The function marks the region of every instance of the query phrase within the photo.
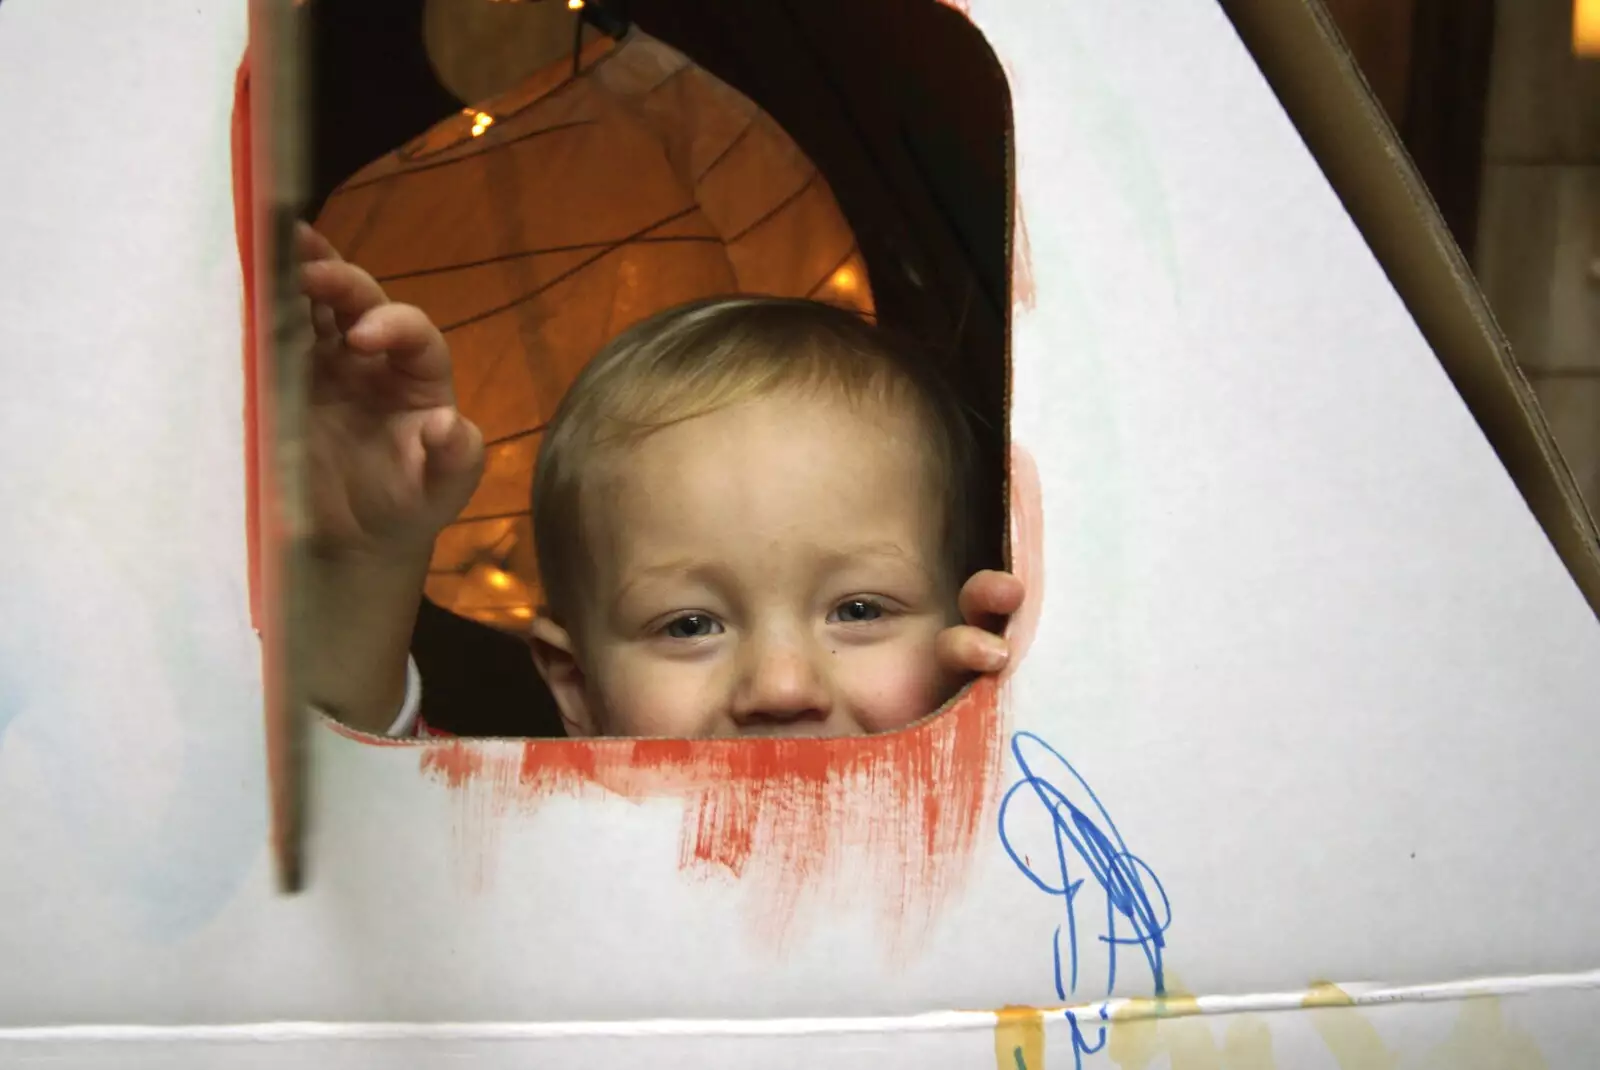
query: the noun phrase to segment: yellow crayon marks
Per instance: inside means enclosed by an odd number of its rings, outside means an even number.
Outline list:
[[[1327,981],[1313,981],[1301,1002],[1301,1006],[1307,1008],[1336,1007],[1348,1007],[1354,1005],[1354,1000],[1339,986]]]
[[[1418,1060],[1412,1057],[1402,1060],[1400,1054],[1388,1048],[1369,1019],[1362,1016],[1349,995],[1330,983],[1314,984],[1301,1005],[1321,1011],[1312,1016],[1316,1030],[1341,1070],[1396,1070],[1403,1066],[1426,1070],[1543,1070],[1546,1064],[1530,1034],[1504,1020],[1499,997],[1480,997],[1463,1001],[1455,1024],[1446,1039]]]
[[[1237,1016],[1229,1023],[1224,1040],[1222,1065],[1229,1070],[1275,1070],[1271,1032],[1265,1020],[1256,1016]]]
[[[1499,997],[1485,996],[1463,1000],[1449,1035],[1430,1049],[1401,1052],[1388,1046],[1374,1023],[1348,993],[1332,983],[1314,982],[1300,1001],[1307,1015],[1205,1014],[1194,997],[1186,994],[1153,999],[1132,999],[1118,1005],[1106,1027],[1105,1047],[1086,1066],[1104,1058],[1120,1070],[1277,1070],[1272,1033],[1275,1021],[1289,1028],[1293,1019],[1308,1020],[1340,1070],[1546,1070],[1547,1065],[1531,1033],[1505,1018]],[[1043,1012],[1036,1008],[1008,1007],[997,1012],[995,1044],[996,1070],[1044,1070],[1045,1042]],[[1390,1005],[1398,1013],[1430,1014],[1429,1004]],[[1096,1043],[1089,1021],[1083,1023],[1086,1042]],[[1216,1027],[1226,1022],[1219,1041]]]
[[[995,1053],[997,1070],[1043,1070],[1045,1046],[1043,1012],[1035,1008],[1023,1007],[1005,1007],[998,1010],[995,1031]]]
[[[1229,1029],[1223,1045],[1219,1047],[1195,996],[1174,992],[1162,998],[1130,1000],[1115,1012],[1106,1047],[1107,1056],[1121,1070],[1145,1070],[1164,1055],[1171,1070],[1272,1070],[1270,1036],[1263,1025],[1257,1029],[1248,1023],[1236,1022]],[[1264,1049],[1266,1062],[1259,1057]]]
[[[1141,998],[1132,999],[1115,1011],[1107,1043],[1107,1056],[1122,1070],[1144,1070],[1164,1051],[1166,1038],[1162,1035],[1161,1020],[1172,1015],[1197,1013],[1199,1004],[1192,996],[1180,995],[1166,998],[1147,999]]]
[[[1138,1014],[1145,1004],[1153,1001],[1137,1000],[1113,1013],[1113,1024],[1109,1030],[1106,1052],[1109,1059],[1121,1070],[1143,1070],[1154,1061],[1162,1049],[1162,1038],[1159,1032],[1159,1018],[1152,1014]]]
[[[1420,1070],[1544,1070],[1547,1065],[1529,1033],[1505,1020],[1499,998],[1488,997],[1469,1000],[1462,1004],[1461,1012],[1450,1034],[1420,1063]]]
[[[1312,1015],[1312,1022],[1323,1042],[1341,1070],[1394,1070],[1398,1065],[1397,1057],[1388,1048],[1372,1023],[1360,1013],[1351,997],[1337,986],[1327,982],[1314,982],[1302,1002],[1302,1006],[1319,1012]]]

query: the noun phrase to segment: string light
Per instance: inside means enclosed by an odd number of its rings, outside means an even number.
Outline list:
[[[512,585],[512,576],[504,570],[494,569],[486,572],[486,582],[492,587],[500,591],[508,590]]]
[[[494,117],[488,113],[482,111],[474,113],[468,108],[468,114],[472,114],[474,121],[471,131],[473,137],[481,136],[495,121]]]
[[[854,268],[849,266],[842,266],[835,271],[830,280],[832,287],[844,293],[853,293],[857,287],[859,278]]]
[[[575,11],[582,10],[585,5],[585,0],[567,0],[567,7],[571,10]]]

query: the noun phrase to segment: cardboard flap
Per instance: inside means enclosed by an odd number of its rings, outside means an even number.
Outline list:
[[[1446,372],[1595,612],[1600,616],[1600,535],[1525,379],[1467,263],[1400,140],[1320,0],[1218,0],[1366,240]]]

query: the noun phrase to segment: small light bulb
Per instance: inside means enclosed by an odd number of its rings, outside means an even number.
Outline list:
[[[858,279],[856,272],[852,267],[845,266],[839,268],[833,275],[830,281],[836,289],[848,293],[856,289]]]
[[[569,9],[575,11],[582,10],[585,5],[585,0],[567,0],[567,5]]]
[[[486,578],[489,585],[498,590],[508,590],[512,585],[512,578],[509,573],[498,569],[488,571]]]

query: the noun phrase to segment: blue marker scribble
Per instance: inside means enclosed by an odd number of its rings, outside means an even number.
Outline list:
[[[998,815],[999,835],[1007,853],[1020,872],[1041,891],[1062,901],[1063,921],[1055,927],[1051,942],[1051,960],[1056,996],[1065,1003],[1078,994],[1086,973],[1099,963],[1101,970],[1091,989],[1096,998],[1109,998],[1116,985],[1120,949],[1134,946],[1141,955],[1157,996],[1165,995],[1164,956],[1172,910],[1160,881],[1149,865],[1132,853],[1095,792],[1064,756],[1033,732],[1016,732],[1010,747],[1021,777],[1003,796]],[[1028,816],[1047,820],[1054,851],[1038,862],[1018,851],[1013,840]],[[1066,1011],[1073,1038],[1075,1065],[1081,1067],[1082,1057],[1102,1050],[1106,1043],[1106,1008],[1100,1005],[1096,1042],[1088,1043],[1075,1011]],[[1104,905],[1102,914],[1093,901],[1096,888]]]
[[[1073,1046],[1074,1061],[1076,1070],[1081,1070],[1083,1056],[1095,1054],[1104,1049],[1108,1040],[1106,1026],[1108,1015],[1106,1005],[1102,1002],[1098,1008],[1097,1040],[1092,1046],[1086,1041],[1076,1012],[1070,1009],[1064,1012],[1069,1024]]]

